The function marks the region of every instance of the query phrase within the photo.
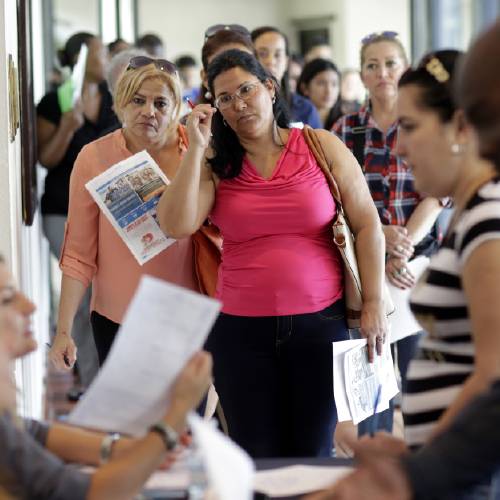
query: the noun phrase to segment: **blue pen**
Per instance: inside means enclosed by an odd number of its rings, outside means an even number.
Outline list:
[[[377,409],[379,402],[381,394],[381,384],[379,384],[377,390],[376,397],[375,397],[373,413],[372,417],[371,426],[370,436],[373,437],[377,429],[378,420],[378,416]]]

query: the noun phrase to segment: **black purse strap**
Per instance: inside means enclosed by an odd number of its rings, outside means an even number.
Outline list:
[[[355,157],[363,172],[365,172],[365,164],[364,166],[365,158],[366,130],[366,125],[361,122],[359,114],[355,114],[355,126],[350,130],[353,135],[353,154]]]

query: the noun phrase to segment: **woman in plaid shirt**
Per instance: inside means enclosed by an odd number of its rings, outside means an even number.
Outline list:
[[[431,197],[423,198],[415,191],[413,174],[406,163],[396,153],[398,130],[396,106],[399,79],[408,65],[406,53],[397,33],[390,31],[371,34],[363,38],[360,55],[361,77],[369,95],[369,103],[358,112],[347,115],[338,120],[332,129],[355,155],[363,171],[382,223],[386,241],[386,274],[388,282],[393,286],[394,295],[401,295],[400,290],[405,290],[407,295],[417,279],[416,268],[423,269],[425,263],[411,262],[418,256],[429,255],[437,247],[438,237],[435,221],[442,209],[441,201]],[[418,326],[410,321],[403,331],[397,329],[404,322],[399,319],[393,322],[391,338],[397,347],[397,357],[403,385],[408,364],[415,351],[418,340]],[[392,431],[393,405],[378,420],[380,430]],[[368,418],[358,426],[358,434],[364,434],[369,423]],[[408,307],[404,296],[398,300],[394,297],[396,303],[403,302],[398,312]]]

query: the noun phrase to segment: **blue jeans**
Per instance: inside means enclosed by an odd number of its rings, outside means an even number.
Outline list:
[[[397,363],[401,378],[401,383],[403,390],[406,384],[406,376],[409,364],[411,360],[415,355],[422,332],[417,334],[411,335],[391,344],[391,351],[393,358]],[[392,434],[393,427],[394,405],[394,397],[389,404],[389,408],[379,413],[376,418],[376,431],[385,431]],[[367,434],[373,429],[372,422],[373,417],[369,417],[358,424],[358,437]]]
[[[213,354],[214,366],[214,382],[227,422],[230,437],[247,451],[253,458],[276,457],[312,457],[331,456],[334,430],[337,422],[337,417],[333,393],[333,374],[332,342],[349,339],[344,313],[344,302],[340,300],[319,312],[287,316],[253,317],[234,316],[222,313],[217,320],[206,343],[206,349]]]

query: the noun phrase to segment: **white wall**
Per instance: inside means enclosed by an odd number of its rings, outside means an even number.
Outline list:
[[[83,1],[67,0],[53,0],[54,24],[54,34],[57,48],[63,46],[68,37],[76,32],[81,31],[86,31],[97,34],[99,31],[99,15],[98,0],[87,0]]]
[[[221,23],[235,23],[245,25],[249,30],[262,25],[274,25],[282,28],[287,26],[286,4],[288,0],[259,0],[241,1],[215,0],[184,0],[180,2],[173,0],[139,0],[139,35],[145,32],[155,32],[165,41],[167,56],[170,60],[184,53],[191,53],[199,60],[202,46],[204,42],[203,35],[207,27]]]
[[[344,21],[342,26],[344,39],[350,41],[344,46],[344,51],[342,64],[351,67],[359,68],[359,52],[361,39],[368,34],[375,32],[386,31],[397,31],[401,40],[406,49],[408,54],[411,54],[410,47],[411,36],[410,9],[410,2],[407,0],[357,0],[351,1],[345,0]]]
[[[21,147],[19,130],[14,142],[9,142],[9,120],[8,103],[9,96],[7,70],[7,64],[1,64],[0,69],[0,116],[5,117],[0,122],[0,250],[6,259],[21,289],[37,304],[41,306],[33,319],[33,329],[39,342],[43,345],[48,335],[48,321],[46,299],[48,294],[46,270],[42,264],[41,256],[42,250],[39,216],[37,216],[32,227],[27,227],[22,224],[22,208],[20,155]],[[45,369],[45,358],[43,348],[16,365],[16,381],[20,391],[19,410],[22,415],[42,417],[42,391]],[[5,0],[0,2],[0,60],[6,61],[11,53],[18,69],[17,44],[17,23],[16,2]],[[40,0],[34,2],[35,11]],[[35,40],[35,45],[41,41]]]
[[[311,0],[307,1],[301,0],[288,0],[286,14],[290,19],[313,18],[334,18],[328,24],[332,38],[331,43],[335,61],[341,68],[348,67],[359,68],[359,53],[361,39],[369,33],[388,30],[398,32],[405,47],[409,50],[410,38],[410,0]]]
[[[199,58],[205,29],[213,24],[222,23],[237,23],[245,25],[250,30],[261,25],[274,25],[282,29],[289,35],[293,50],[298,48],[296,36],[297,26],[304,20],[323,21],[330,29],[334,59],[340,67],[358,67],[360,41],[365,35],[377,31],[390,30],[399,32],[404,45],[409,49],[410,33],[410,0],[254,0],[250,1],[204,0],[184,0],[181,5],[173,0],[139,0],[139,32],[153,31],[163,38],[167,46],[167,57],[173,59],[181,53],[189,52]]]

